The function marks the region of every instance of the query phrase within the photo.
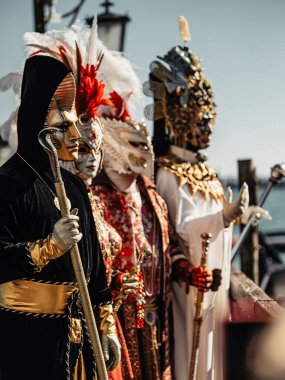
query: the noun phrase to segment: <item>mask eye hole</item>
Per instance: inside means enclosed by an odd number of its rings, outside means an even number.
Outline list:
[[[90,122],[90,117],[86,114],[82,114],[81,116],[80,114],[78,121],[79,119],[79,124],[83,126],[88,125]]]
[[[83,143],[80,143],[78,151],[79,151],[79,154],[88,154],[90,149],[87,144]]]
[[[63,123],[55,127],[57,128],[62,132],[60,133],[65,133],[68,129],[69,128],[69,124],[68,123],[64,121]]]
[[[148,145],[142,142],[134,141],[129,141],[129,142],[134,148],[139,149],[142,151],[149,151],[149,149]]]

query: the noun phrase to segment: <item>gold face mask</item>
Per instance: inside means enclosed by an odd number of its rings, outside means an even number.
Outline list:
[[[73,161],[78,159],[79,140],[81,136],[76,126],[78,119],[74,106],[75,92],[75,83],[72,74],[68,74],[60,84],[57,89],[51,101],[45,125],[47,128],[54,127],[60,129],[62,132],[58,139],[61,145],[57,151],[59,159],[63,161]]]

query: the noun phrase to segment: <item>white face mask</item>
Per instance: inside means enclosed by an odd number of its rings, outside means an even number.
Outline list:
[[[77,175],[87,182],[92,180],[97,174],[101,166],[103,151],[102,153],[103,143],[103,135],[102,126],[100,122],[97,118],[93,118],[89,120],[84,120],[83,116],[79,117],[79,122],[78,129],[80,130],[82,137],[79,142],[79,157],[76,163]]]
[[[124,174],[128,174],[133,172],[139,174],[145,174],[151,179],[153,175],[153,165],[154,159],[153,150],[147,128],[144,124],[135,122],[130,120],[124,122],[116,120],[112,120],[107,118],[101,118],[105,128],[104,136],[105,146],[104,150],[105,154],[104,161],[104,167],[107,166],[120,173]]]

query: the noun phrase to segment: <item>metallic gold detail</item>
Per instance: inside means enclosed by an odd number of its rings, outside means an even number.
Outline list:
[[[191,37],[188,23],[187,19],[183,16],[181,16],[178,18],[179,28],[182,40],[185,42],[187,42],[191,41]]]
[[[132,165],[144,168],[147,168],[147,164],[146,160],[142,157],[137,157],[133,154],[131,152],[128,156],[129,159]]]
[[[169,137],[173,145],[182,147],[186,147],[188,142],[193,147],[204,149],[209,145],[209,136],[212,132],[216,117],[216,108],[212,88],[210,83],[205,77],[198,57],[186,47],[182,48],[178,46],[170,50],[161,60],[169,65],[165,67],[161,62],[157,61],[152,62],[150,66],[151,75],[151,79],[148,86],[144,86],[145,92],[148,96],[153,95],[155,101],[153,105],[145,107],[145,116],[150,119],[155,120],[165,119],[165,127],[167,128]],[[183,38],[186,42],[186,26],[184,25],[185,36]],[[186,19],[181,23],[186,24]]]
[[[205,200],[207,200],[211,197],[214,200],[223,202],[224,197],[224,193],[222,185],[219,180],[217,174],[213,168],[206,162],[194,164],[183,162],[177,157],[171,154],[167,156],[161,157],[156,161],[159,166],[168,171],[174,174],[178,177],[179,187],[181,187],[186,184],[188,184],[193,197],[198,191]]]
[[[77,290],[77,287],[73,285],[58,285],[34,282],[35,281],[19,280],[8,282],[0,285],[0,305],[5,308],[15,311],[27,313],[54,314],[64,314],[70,297],[73,292]]]
[[[54,96],[61,109],[70,111],[74,108],[75,102],[76,87],[74,78],[72,73],[69,73],[62,81],[57,88],[54,94]]]
[[[86,339],[87,339],[89,346],[92,347],[92,343],[91,342],[89,333],[87,328],[86,323],[85,317],[80,309],[79,308],[78,313],[80,318],[82,322],[82,326],[84,333],[84,341],[86,345]],[[89,380],[98,380],[98,378],[96,370],[96,364],[94,354],[92,357],[93,359],[91,364],[89,361],[89,365],[92,365],[92,379]]]
[[[85,366],[82,352],[81,352],[78,358],[75,366],[74,375],[74,380],[86,380]]]
[[[113,312],[113,308],[112,304],[101,304],[98,306],[98,310],[99,314],[98,314],[100,325],[100,330],[103,335],[110,334],[116,334],[116,327],[115,320]]]
[[[29,251],[34,264],[40,269],[41,269],[49,263],[49,261],[57,258],[61,256],[63,253],[56,245],[53,239],[52,238],[52,234],[49,234],[47,238],[38,240],[32,243],[27,247]]]
[[[81,320],[77,318],[71,318],[71,329],[70,342],[75,343],[81,343],[82,335],[82,331]]]
[[[62,111],[63,116],[65,121],[69,124],[73,124],[77,123],[78,119],[76,115],[73,113],[71,113],[67,111]]]

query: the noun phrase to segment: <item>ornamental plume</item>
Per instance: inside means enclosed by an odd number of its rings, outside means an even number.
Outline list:
[[[78,114],[85,114],[89,118],[97,116],[99,106],[102,105],[114,106],[111,100],[104,98],[104,94],[105,86],[102,80],[97,80],[97,73],[103,59],[102,49],[98,49],[97,24],[95,20],[91,29],[80,23],[74,25],[70,28],[63,31],[52,30],[47,32],[43,35],[39,33],[25,33],[25,40],[30,54],[40,54],[45,53],[55,58],[60,60],[71,69],[76,80],[77,85],[76,104],[76,109]]]
[[[105,86],[103,81],[99,81],[96,77],[96,72],[97,66],[87,64],[86,67],[81,66],[81,70],[80,81],[77,86],[76,103],[76,109],[78,114],[87,114],[89,118],[94,117],[98,115],[98,109],[100,105],[114,106],[111,100],[104,98],[104,92]]]
[[[126,106],[126,103],[120,95],[115,91],[114,91],[110,93],[110,100],[113,105],[113,106],[110,110],[109,106],[108,109],[104,110],[101,114],[102,117],[107,117],[112,120],[113,119],[119,120],[123,122],[131,118]]]
[[[191,41],[191,39],[189,27],[187,19],[184,16],[180,16],[178,20],[181,37],[184,42],[185,43]]]

